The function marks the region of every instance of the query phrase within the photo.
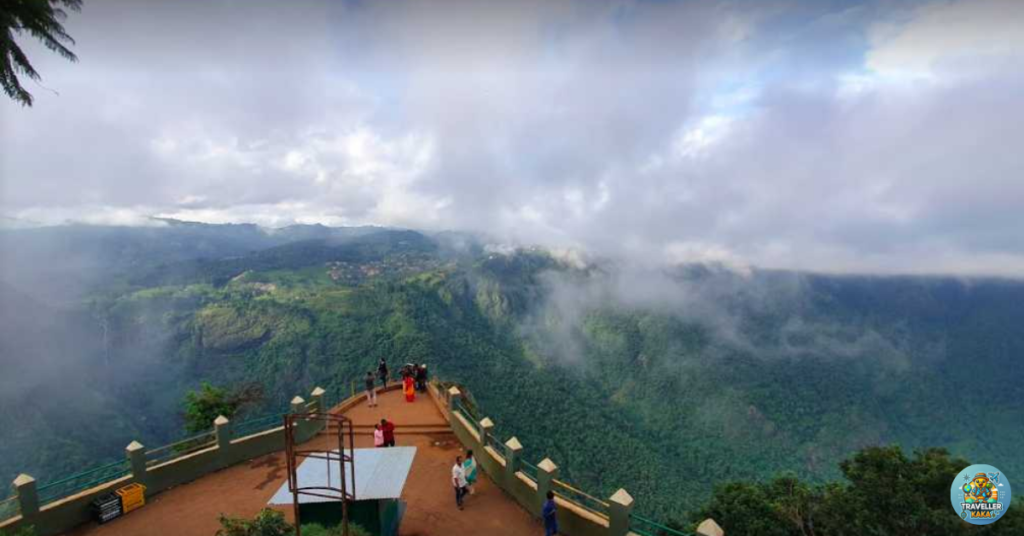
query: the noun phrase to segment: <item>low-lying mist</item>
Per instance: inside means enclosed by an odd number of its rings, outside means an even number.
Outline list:
[[[586,365],[587,322],[596,314],[612,312],[619,315],[668,319],[696,330],[704,341],[696,358],[709,359],[739,353],[762,359],[872,359],[887,366],[901,368],[907,365],[909,342],[893,325],[881,326],[839,310],[827,311],[829,296],[822,294],[815,277],[800,273],[750,270],[739,271],[716,265],[648,266],[607,260],[584,268],[547,270],[538,276],[544,298],[540,305],[520,319],[519,332],[538,352],[554,362],[572,366]],[[670,367],[673,358],[683,358],[676,352],[668,352],[662,364]],[[932,344],[930,350],[941,352],[941,344]]]

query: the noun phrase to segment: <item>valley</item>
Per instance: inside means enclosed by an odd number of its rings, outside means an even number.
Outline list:
[[[263,398],[245,411],[254,415],[284,407],[291,396],[317,386],[344,391],[382,356],[391,364],[428,362],[432,376],[466,385],[503,439],[516,435],[530,452],[542,452],[559,461],[566,479],[606,496],[622,486],[641,499],[647,515],[677,520],[706,503],[714,487],[729,481],[761,481],[785,473],[816,483],[841,478],[839,462],[869,446],[946,447],[955,455],[996,464],[1010,474],[1024,474],[1024,369],[1021,365],[1024,283],[1006,280],[833,276],[767,271],[737,273],[715,266],[627,269],[598,261],[583,266],[536,248],[496,254],[483,244],[401,230],[294,229],[265,238],[227,226],[183,224],[111,238],[107,228],[68,230],[126,252],[91,272],[59,269],[89,264],[66,247],[37,252],[37,261],[62,255],[45,264],[51,278],[84,280],[60,300],[23,283],[39,279],[39,272],[8,270],[4,294],[4,340],[19,343],[3,347],[5,389],[0,417],[0,476],[8,480],[23,471],[45,481],[118,456],[130,440],[162,445],[183,436],[183,396],[204,381],[219,386],[260,385]],[[26,313],[52,320],[33,332],[18,326]],[[17,242],[20,231],[4,231],[4,243]],[[219,257],[204,245],[218,243]]]

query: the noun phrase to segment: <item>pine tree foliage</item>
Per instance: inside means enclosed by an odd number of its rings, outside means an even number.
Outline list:
[[[80,12],[82,0],[4,0],[0,5],[0,83],[7,95],[24,106],[31,106],[33,102],[33,95],[23,87],[19,79],[20,74],[36,81],[41,79],[40,75],[31,64],[26,54],[15,40],[16,36],[27,34],[40,40],[46,47],[72,62],[77,61],[77,56],[66,46],[75,44],[74,40],[64,29],[63,22],[68,17],[65,8]]]

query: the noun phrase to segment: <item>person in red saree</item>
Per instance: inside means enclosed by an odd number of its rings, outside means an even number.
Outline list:
[[[415,383],[413,377],[410,375],[406,375],[403,380],[403,386],[405,397],[407,402],[414,402],[415,398]]]

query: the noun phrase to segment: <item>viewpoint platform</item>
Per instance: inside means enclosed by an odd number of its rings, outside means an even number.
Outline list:
[[[357,460],[372,461],[359,453],[373,447],[372,429],[374,424],[385,418],[396,423],[396,452],[409,457],[408,475],[398,497],[406,504],[399,533],[404,536],[442,536],[456,534],[485,534],[499,536],[543,534],[542,525],[493,484],[486,474],[482,474],[475,494],[467,499],[464,511],[457,510],[449,479],[452,464],[463,448],[438,406],[430,396],[419,396],[414,403],[407,403],[400,391],[392,390],[379,395],[379,406],[372,408],[361,402],[343,413],[356,424]],[[107,525],[87,524],[65,534],[69,536],[142,536],[172,532],[178,536],[211,536],[220,528],[219,515],[251,518],[270,503],[283,486],[287,493],[287,467],[284,452],[276,452],[205,476],[157,495],[143,508]],[[285,504],[271,505],[293,520],[291,500]],[[358,462],[357,475],[361,474],[362,463]],[[324,436],[312,441],[327,441]]]

